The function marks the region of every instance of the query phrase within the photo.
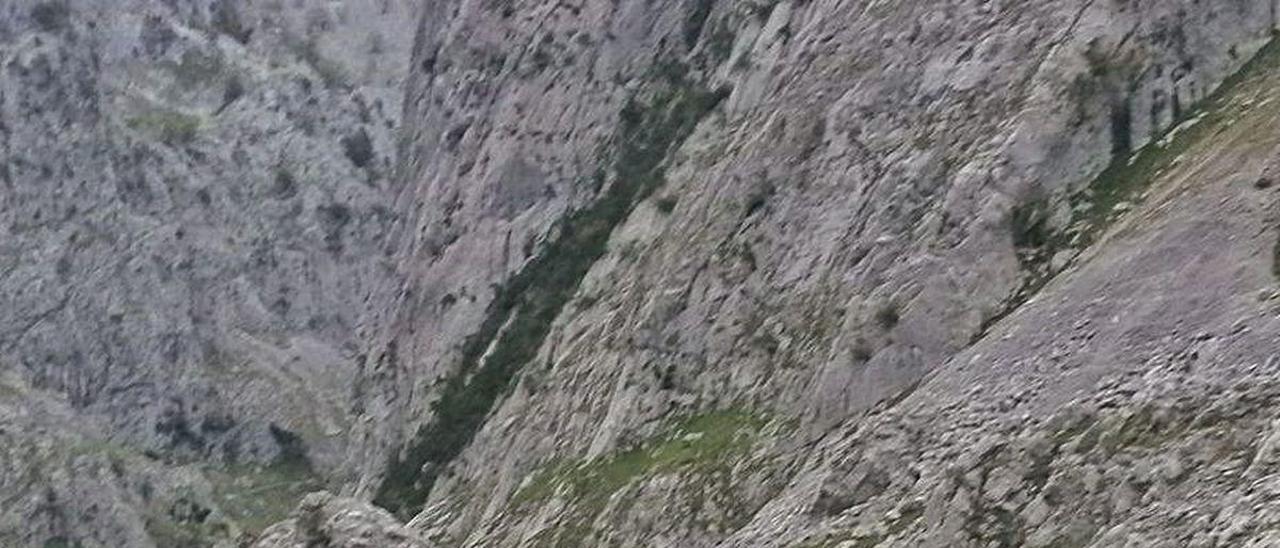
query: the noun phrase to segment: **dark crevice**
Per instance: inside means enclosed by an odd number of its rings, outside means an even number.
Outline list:
[[[1273,249],[1273,255],[1272,274],[1278,279],[1280,279],[1280,235],[1278,235],[1276,243]]]
[[[1110,120],[1112,151],[1113,158],[1127,158],[1132,150],[1132,111],[1131,100],[1128,96],[1117,100],[1112,104],[1109,116]]]

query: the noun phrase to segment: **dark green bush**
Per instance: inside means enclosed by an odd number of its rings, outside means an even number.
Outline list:
[[[1038,248],[1042,247],[1050,240],[1050,231],[1047,226],[1047,217],[1044,211],[1044,204],[1040,200],[1030,203],[1015,207],[1010,213],[1010,226],[1015,247],[1023,249]]]
[[[896,303],[891,302],[883,305],[876,311],[876,323],[883,329],[888,330],[893,328],[900,322],[900,313]]]
[[[374,152],[371,140],[367,132],[362,128],[356,132],[341,139],[341,143],[345,154],[352,164],[359,168],[367,167],[373,159]]]
[[[158,110],[140,115],[129,120],[128,125],[133,129],[145,132],[168,144],[177,146],[191,143],[196,137],[202,122],[198,117],[175,111]]]

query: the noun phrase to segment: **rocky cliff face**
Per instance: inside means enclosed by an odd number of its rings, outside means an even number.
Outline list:
[[[19,409],[37,400],[60,400],[72,422],[87,421],[88,444],[115,447],[157,467],[235,466],[251,491],[281,479],[251,471],[260,466],[283,466],[327,476],[341,462],[350,416],[351,365],[359,355],[358,319],[370,290],[391,277],[381,241],[391,225],[392,179],[402,91],[418,9],[412,1],[386,1],[343,6],[321,1],[240,2],[16,0],[0,4],[0,307],[0,365],[26,385]],[[15,545],[40,544],[42,536],[84,546],[141,546],[141,521],[129,514],[92,518],[73,511],[57,526],[27,534]],[[4,507],[16,517],[3,530],[20,529],[39,512],[63,509],[88,488],[68,491],[54,481],[49,503],[27,500]],[[102,519],[126,524],[130,537],[93,536]],[[282,510],[256,519],[268,523],[283,516],[304,490],[276,503]],[[186,511],[157,505],[155,523],[170,523]],[[40,494],[40,473],[13,488]],[[199,514],[219,516],[211,500],[201,500]],[[131,504],[94,504],[99,513]]]
[[[647,3],[437,2],[137,2],[19,1],[0,8],[0,188],[2,324],[0,426],[14,448],[1,472],[0,538],[20,545],[169,546],[246,542],[308,490],[325,486],[392,511],[406,526],[354,499],[317,493],[255,545],[626,546],[1270,546],[1277,321],[1275,184],[1280,63],[1275,2],[892,2],[655,0]]]
[[[1168,238],[1196,222],[1184,217],[1156,230],[1153,173],[1171,161],[1166,131],[1191,119],[1208,126],[1203,105],[1229,110],[1266,99],[1214,96],[1272,37],[1274,5],[1262,1],[1210,6],[1149,2],[957,3],[809,2],[542,5],[518,3],[441,7],[426,19],[410,81],[405,118],[421,132],[407,134],[405,184],[414,186],[395,260],[408,282],[374,309],[382,328],[364,371],[376,430],[362,444],[375,471],[389,448],[391,466],[363,491],[406,516],[445,545],[785,545],[802,542],[967,545],[1103,541],[1108,528],[1139,520],[1120,506],[1061,535],[1051,507],[1022,515],[1059,468],[1035,469],[1048,476],[979,495],[986,468],[1016,456],[973,454],[975,439],[1013,446],[1068,402],[1143,367],[1145,352],[1179,354],[1191,333],[1223,319],[1197,299],[1181,301],[1169,279],[1127,319],[1112,312],[1140,289],[1116,290],[1104,312],[1040,305],[1054,294],[1077,306],[1103,296],[1098,279],[1143,279],[1133,269],[1212,261],[1187,247],[1103,263],[1099,249],[1138,254],[1142,244],[1116,241],[1117,220]],[[1253,225],[1236,227],[1237,256],[1252,256],[1253,275],[1210,282],[1221,294],[1254,294],[1271,283],[1267,208],[1259,207]],[[1088,364],[1087,372],[993,385],[962,369],[1042,371],[1049,347]],[[1270,154],[1260,145],[1233,159],[1205,152],[1238,172],[1240,201],[1257,201],[1246,165]],[[848,440],[892,435],[885,413],[901,413],[912,438],[869,448]],[[971,484],[961,493],[952,471],[927,467],[971,454]],[[1144,321],[1195,314],[1180,338]],[[1067,346],[1075,321],[1094,326],[1076,348]],[[1127,400],[1107,421],[1138,414],[1139,403]],[[1064,339],[1004,338],[1045,328]],[[1181,196],[1171,206],[1219,216]],[[1127,469],[1108,452],[1098,466]],[[946,404],[971,404],[982,410],[964,414]],[[1198,185],[1219,183],[1212,175],[1195,173]],[[1271,64],[1261,59],[1251,70],[1266,75]]]

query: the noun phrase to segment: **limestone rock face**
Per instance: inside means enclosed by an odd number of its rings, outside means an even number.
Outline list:
[[[982,1],[687,0],[613,1],[11,0],[0,5],[0,472],[0,544],[22,546],[811,546],[1272,546],[1274,539],[1280,317],[1276,193],[1280,182],[1280,55],[1275,1],[1060,0]]]
[[[81,445],[118,448],[151,468],[166,468],[235,467],[235,478],[266,478],[250,471],[295,460],[319,476],[337,477],[350,418],[351,379],[361,346],[356,332],[367,294],[390,277],[381,242],[392,223],[392,181],[403,84],[416,20],[417,2],[394,0],[344,5],[321,1],[12,0],[0,3],[0,311],[0,369],[24,383],[37,400],[62,401],[68,423],[87,422]],[[106,461],[76,457],[57,473],[22,459],[0,463],[50,486],[43,513],[67,512],[58,526],[37,526],[29,515],[0,526],[24,539],[13,546],[143,545],[142,522],[180,523],[164,508],[151,518],[134,484],[117,493],[105,473],[100,493],[90,497],[91,475]],[[279,500],[258,521],[279,520],[297,501]],[[94,535],[113,527],[128,533],[109,540]],[[11,434],[36,443],[43,435],[20,430]],[[131,475],[132,458],[119,461]]]
[[[646,5],[440,4],[425,17],[406,97],[404,229],[394,234],[395,260],[406,284],[375,298],[370,324],[378,326],[359,382],[368,397],[358,460],[367,464],[359,492],[407,517],[443,545],[785,545],[801,542],[840,544],[845,527],[878,527],[876,539],[910,545],[1013,545],[1038,532],[1011,518],[1024,509],[1005,500],[1029,488],[1006,477],[996,498],[1008,507],[987,512],[981,499],[932,492],[905,455],[833,441],[861,428],[876,436],[876,409],[918,409],[905,424],[917,438],[946,440],[939,462],[975,447],[950,432],[961,427],[1002,439],[1013,434],[977,417],[938,420],[940,401],[974,401],[1017,419],[1034,407],[1038,421],[1094,388],[1092,383],[1141,368],[1129,354],[1170,334],[1129,335],[1092,363],[1090,377],[1047,376],[1044,391],[1016,397],[957,374],[963,364],[1043,370],[1036,353],[1049,343],[1025,341],[1016,366],[979,351],[1106,251],[1137,253],[1142,244],[1115,242],[1116,223],[1158,215],[1147,188],[1163,188],[1158,171],[1189,160],[1154,143],[1178,123],[1191,136],[1201,106],[1270,41],[1275,24],[1273,3],[1063,2],[802,2],[670,2]],[[1136,270],[1197,259],[1187,247],[1092,268],[1137,282]],[[1108,325],[1108,334],[1144,329],[1121,319],[1048,308],[1045,323],[1026,323],[1065,337],[1064,318]],[[883,517],[876,500],[912,500],[925,498],[883,523],[853,523],[848,511]],[[1261,291],[1270,277],[1205,281],[1227,294]],[[851,470],[829,488],[809,479],[835,459]],[[910,528],[920,512],[939,515],[956,506],[945,527]],[[1203,300],[1161,310],[1168,318],[1207,312]],[[1259,223],[1230,229],[1239,238],[1271,238]],[[1096,521],[1086,540],[1123,524],[1117,514]],[[1096,288],[1080,280],[1069,305],[1090,302]],[[1152,233],[1164,238],[1197,222],[1184,217]],[[1218,210],[1179,196],[1167,207]],[[1182,178],[1210,185],[1215,177],[1190,171]],[[1250,263],[1267,273],[1271,257],[1261,253]],[[1270,151],[1251,148],[1240,156],[1257,162]]]
[[[300,435],[326,453],[341,444],[325,436],[343,429],[350,365],[359,352],[354,333],[365,295],[384,271],[379,240],[390,224],[389,175],[413,10],[408,2],[337,8],[322,2],[77,2],[21,0],[0,7],[0,49],[5,71],[0,117],[3,121],[2,217],[4,278],[0,283],[5,359],[23,370],[34,385],[67,394],[73,406],[107,418],[117,436],[141,447],[184,454],[262,460],[278,451],[268,425]]]

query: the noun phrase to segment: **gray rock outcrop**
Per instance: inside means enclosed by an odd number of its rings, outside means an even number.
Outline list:
[[[288,521],[271,527],[253,544],[253,548],[427,548],[431,546],[398,522],[386,511],[355,500],[335,496],[327,492],[315,492],[304,498],[294,516]]]

